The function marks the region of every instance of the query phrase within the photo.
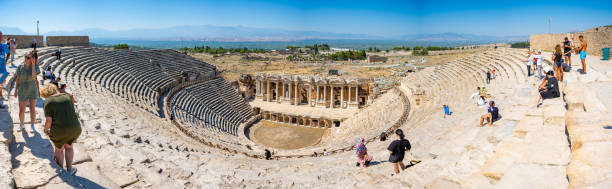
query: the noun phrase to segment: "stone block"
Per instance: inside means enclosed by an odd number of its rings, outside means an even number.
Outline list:
[[[501,144],[491,158],[482,166],[481,171],[484,176],[497,180],[499,180],[503,177],[505,172],[517,161],[521,159],[526,148],[525,144],[522,140],[515,138],[506,141]]]
[[[520,162],[529,163],[552,165],[565,166],[568,164],[570,157],[570,153],[569,144],[566,137],[565,133],[561,131],[551,130],[547,128],[542,128],[540,130],[528,133],[525,138],[526,146],[526,150]]]
[[[559,126],[563,126],[563,125],[565,121],[565,114],[566,110],[564,106],[565,106],[565,104],[560,98],[556,98],[558,99],[553,99],[548,101],[552,101],[551,102],[543,104],[543,111],[544,125]],[[548,100],[543,101],[545,102]]]
[[[438,178],[425,185],[425,188],[431,188],[433,189],[444,188],[448,189],[453,188],[461,188],[459,183],[454,181],[443,178]]]
[[[509,169],[501,180],[496,184],[494,188],[498,189],[502,189],[531,188],[549,189],[558,188],[567,188],[568,183],[565,172],[566,166],[553,166],[534,164],[518,164],[513,166]]]
[[[104,165],[106,166],[101,166],[100,171],[113,182],[117,184],[122,187],[124,187],[132,184],[138,181],[138,175],[134,169],[130,167],[118,166],[114,166]]]
[[[476,173],[477,174],[473,174],[466,179],[461,181],[461,187],[464,188],[493,188],[493,184],[491,183],[490,179],[480,174]]]
[[[571,150],[574,151],[580,148],[583,144],[593,142],[612,142],[612,132],[608,131],[609,129],[605,128],[612,126],[612,121],[608,119],[604,115],[588,112],[568,112],[566,121],[567,131],[572,145]]]
[[[93,160],[87,152],[86,149],[82,144],[76,143],[73,146],[74,151],[74,155],[73,164],[74,165],[86,162],[89,162]]]
[[[8,146],[5,144],[0,143],[0,188],[12,188],[14,183],[12,174],[11,173],[11,155],[9,151]]]
[[[565,87],[566,91],[565,98],[567,103],[568,109],[568,111],[585,111],[584,102],[585,94],[584,96],[584,91],[586,90],[583,84],[579,82],[568,82],[567,86]]]
[[[524,116],[522,120],[519,121],[515,128],[514,135],[515,137],[524,138],[525,135],[529,132],[537,130],[543,125],[543,118],[540,116]]]
[[[569,179],[570,188],[588,188],[592,186],[607,181],[609,184],[612,179],[612,163],[610,163],[610,158],[612,154],[612,142],[598,142],[594,143],[589,143],[583,144],[581,148],[576,150],[572,154],[572,159],[567,168],[567,175]]]

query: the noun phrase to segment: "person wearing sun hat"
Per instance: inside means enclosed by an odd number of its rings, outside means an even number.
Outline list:
[[[367,150],[367,149],[364,142],[365,142],[363,137],[358,138],[358,142],[355,146],[356,153],[357,159],[357,166],[361,165],[361,166],[365,168],[372,160],[373,159],[372,156],[368,155]]]

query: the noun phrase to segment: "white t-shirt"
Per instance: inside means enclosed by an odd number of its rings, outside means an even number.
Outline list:
[[[478,101],[477,102],[478,106],[486,105],[485,104],[485,102],[483,98],[478,97]]]
[[[533,65],[533,62],[534,56],[532,53],[528,58],[527,66],[528,65]]]
[[[542,64],[542,55],[537,54],[539,55],[534,55],[534,56],[537,60],[536,64],[538,65],[536,66],[541,66]]]

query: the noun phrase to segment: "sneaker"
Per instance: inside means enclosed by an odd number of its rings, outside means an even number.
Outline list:
[[[20,124],[20,125],[17,131],[21,132],[26,130],[25,129],[25,128],[23,124]]]
[[[67,172],[71,175],[75,175],[77,171],[77,168],[73,167],[67,170]]]

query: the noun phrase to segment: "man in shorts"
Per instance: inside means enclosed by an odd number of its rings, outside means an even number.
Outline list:
[[[587,54],[586,49],[587,51],[587,44],[582,35],[581,36],[580,34],[579,39],[581,42],[581,44],[578,50],[579,50],[580,54],[580,58],[582,65],[582,73],[584,74],[588,73],[586,71],[586,65],[585,61]]]
[[[572,62],[571,61],[571,57],[572,43],[573,42],[569,41],[568,37],[565,37],[563,45],[563,50],[565,62],[567,62],[570,67],[571,67]]]

